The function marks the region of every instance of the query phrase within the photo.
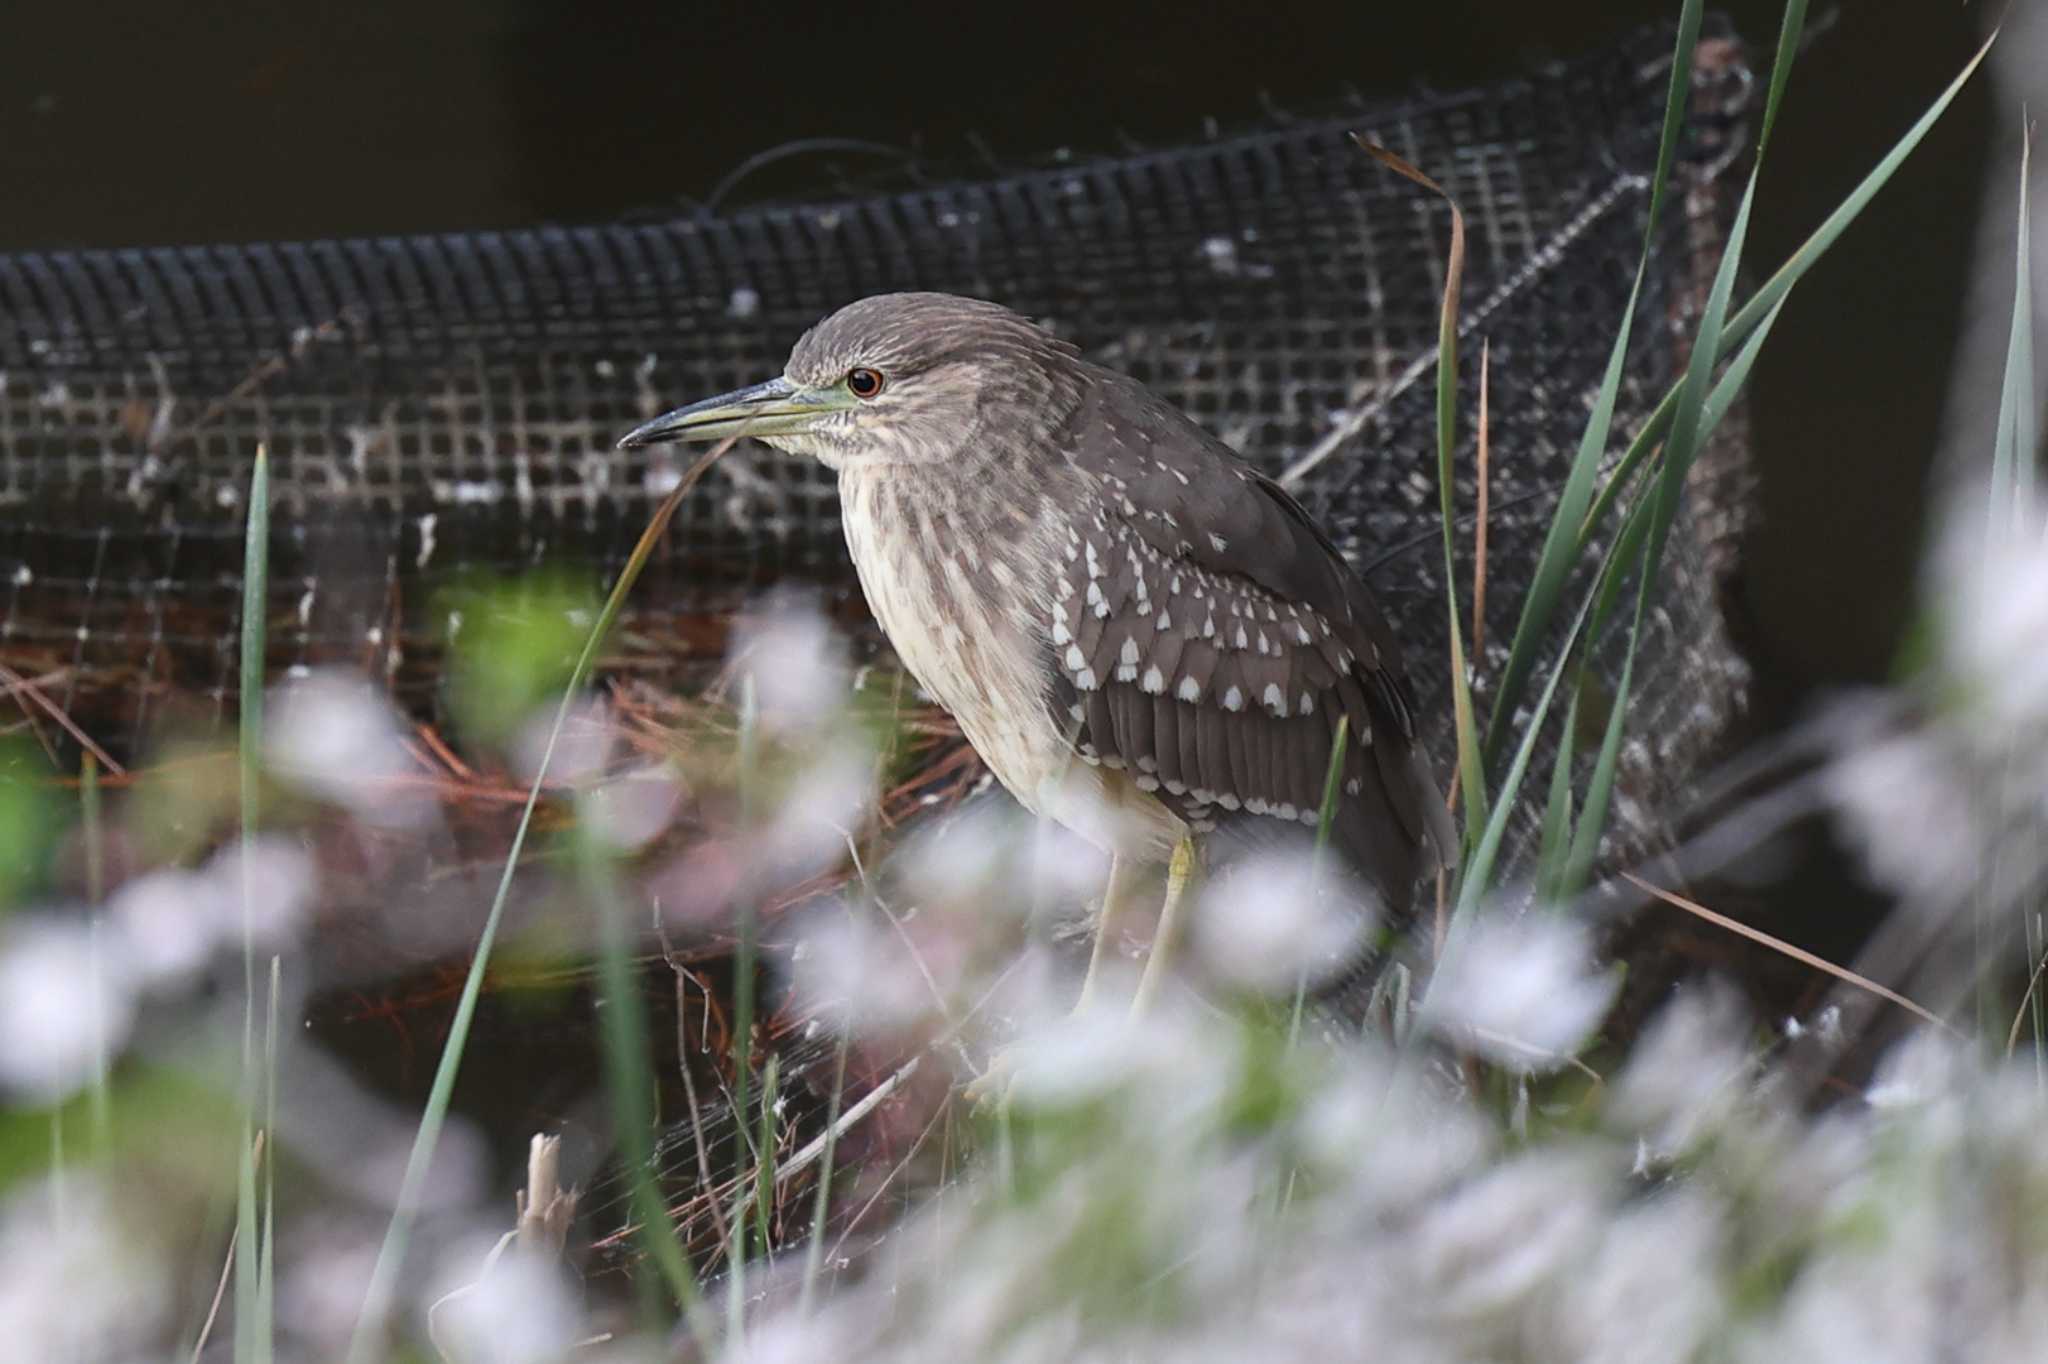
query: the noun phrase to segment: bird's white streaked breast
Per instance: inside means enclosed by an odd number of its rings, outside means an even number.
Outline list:
[[[870,608],[908,672],[960,725],[962,732],[999,781],[1028,809],[1065,825],[1103,848],[1163,856],[1180,832],[1180,822],[1122,773],[1077,761],[1070,738],[1048,709],[1046,627],[1057,590],[1041,566],[1065,561],[1055,547],[1065,544],[1067,532],[1040,510],[1023,517],[1008,507],[1015,536],[987,536],[970,560],[953,541],[984,520],[955,506],[902,505],[905,491],[885,485],[902,472],[850,463],[840,469],[842,517],[848,546]]]

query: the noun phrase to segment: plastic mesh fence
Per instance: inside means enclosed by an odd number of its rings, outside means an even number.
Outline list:
[[[1406,640],[1423,711],[1447,729],[1442,564],[1433,453],[1434,353],[1448,213],[1351,146],[1355,129],[1436,176],[1465,208],[1469,227],[1461,507],[1471,510],[1479,340],[1491,345],[1490,597],[1482,685],[1514,626],[1514,609],[1600,376],[1641,247],[1669,60],[1669,37],[1656,31],[1589,58],[1483,90],[1360,108],[1184,146],[930,187],[652,223],[481,234],[0,256],[0,657],[113,750],[135,754],[171,721],[217,723],[232,708],[243,509],[252,452],[264,442],[273,461],[272,667],[344,661],[385,676],[409,705],[430,710],[451,625],[436,593],[458,573],[554,562],[614,571],[680,466],[674,450],[615,451],[617,434],[669,405],[774,374],[800,330],[843,301],[883,290],[928,287],[994,298],[1042,319],[1097,359],[1133,373],[1291,483],[1373,580]],[[1707,458],[1672,546],[1636,688],[1643,708],[1620,815],[1624,837],[1646,836],[1663,798],[1738,709],[1744,674],[1723,633],[1716,594],[1741,517],[1738,433]],[[691,498],[635,596],[639,631],[727,607],[749,588],[792,576],[849,587],[829,473],[765,450],[742,448]],[[1671,382],[1720,239],[1719,169],[1738,148],[1749,79],[1731,42],[1704,45],[1682,163],[1647,281],[1617,427],[1629,430]]]

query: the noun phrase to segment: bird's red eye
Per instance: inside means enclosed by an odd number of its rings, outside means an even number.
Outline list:
[[[878,370],[863,367],[854,369],[849,372],[846,381],[849,390],[855,397],[866,400],[876,398],[884,388],[884,375]]]

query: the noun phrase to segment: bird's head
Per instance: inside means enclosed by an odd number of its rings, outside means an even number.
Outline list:
[[[1032,423],[1049,429],[1070,411],[1079,388],[1074,349],[1029,321],[995,304],[933,292],[877,295],[847,305],[818,323],[795,344],[782,376],[669,412],[628,433],[620,442],[622,449],[675,441],[712,441],[739,433],[779,448],[816,457],[833,468],[863,463],[930,464],[951,460],[964,449],[981,449],[995,430],[1019,451],[1044,449],[1044,442],[1030,441]]]

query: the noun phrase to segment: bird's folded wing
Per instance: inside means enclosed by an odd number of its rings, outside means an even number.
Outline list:
[[[1184,417],[1128,381],[1109,385],[1104,410],[1076,415],[1087,440],[1069,443],[1067,459],[1094,483],[1097,496],[1068,526],[1049,628],[1057,681],[1051,703],[1085,759],[1124,768],[1199,828],[1234,810],[1314,824],[1339,717],[1348,717],[1352,745],[1346,760],[1338,814],[1339,836],[1384,884],[1426,865],[1423,849],[1442,855],[1445,819],[1432,782],[1414,754],[1414,722],[1392,633],[1363,584],[1297,503]]]

